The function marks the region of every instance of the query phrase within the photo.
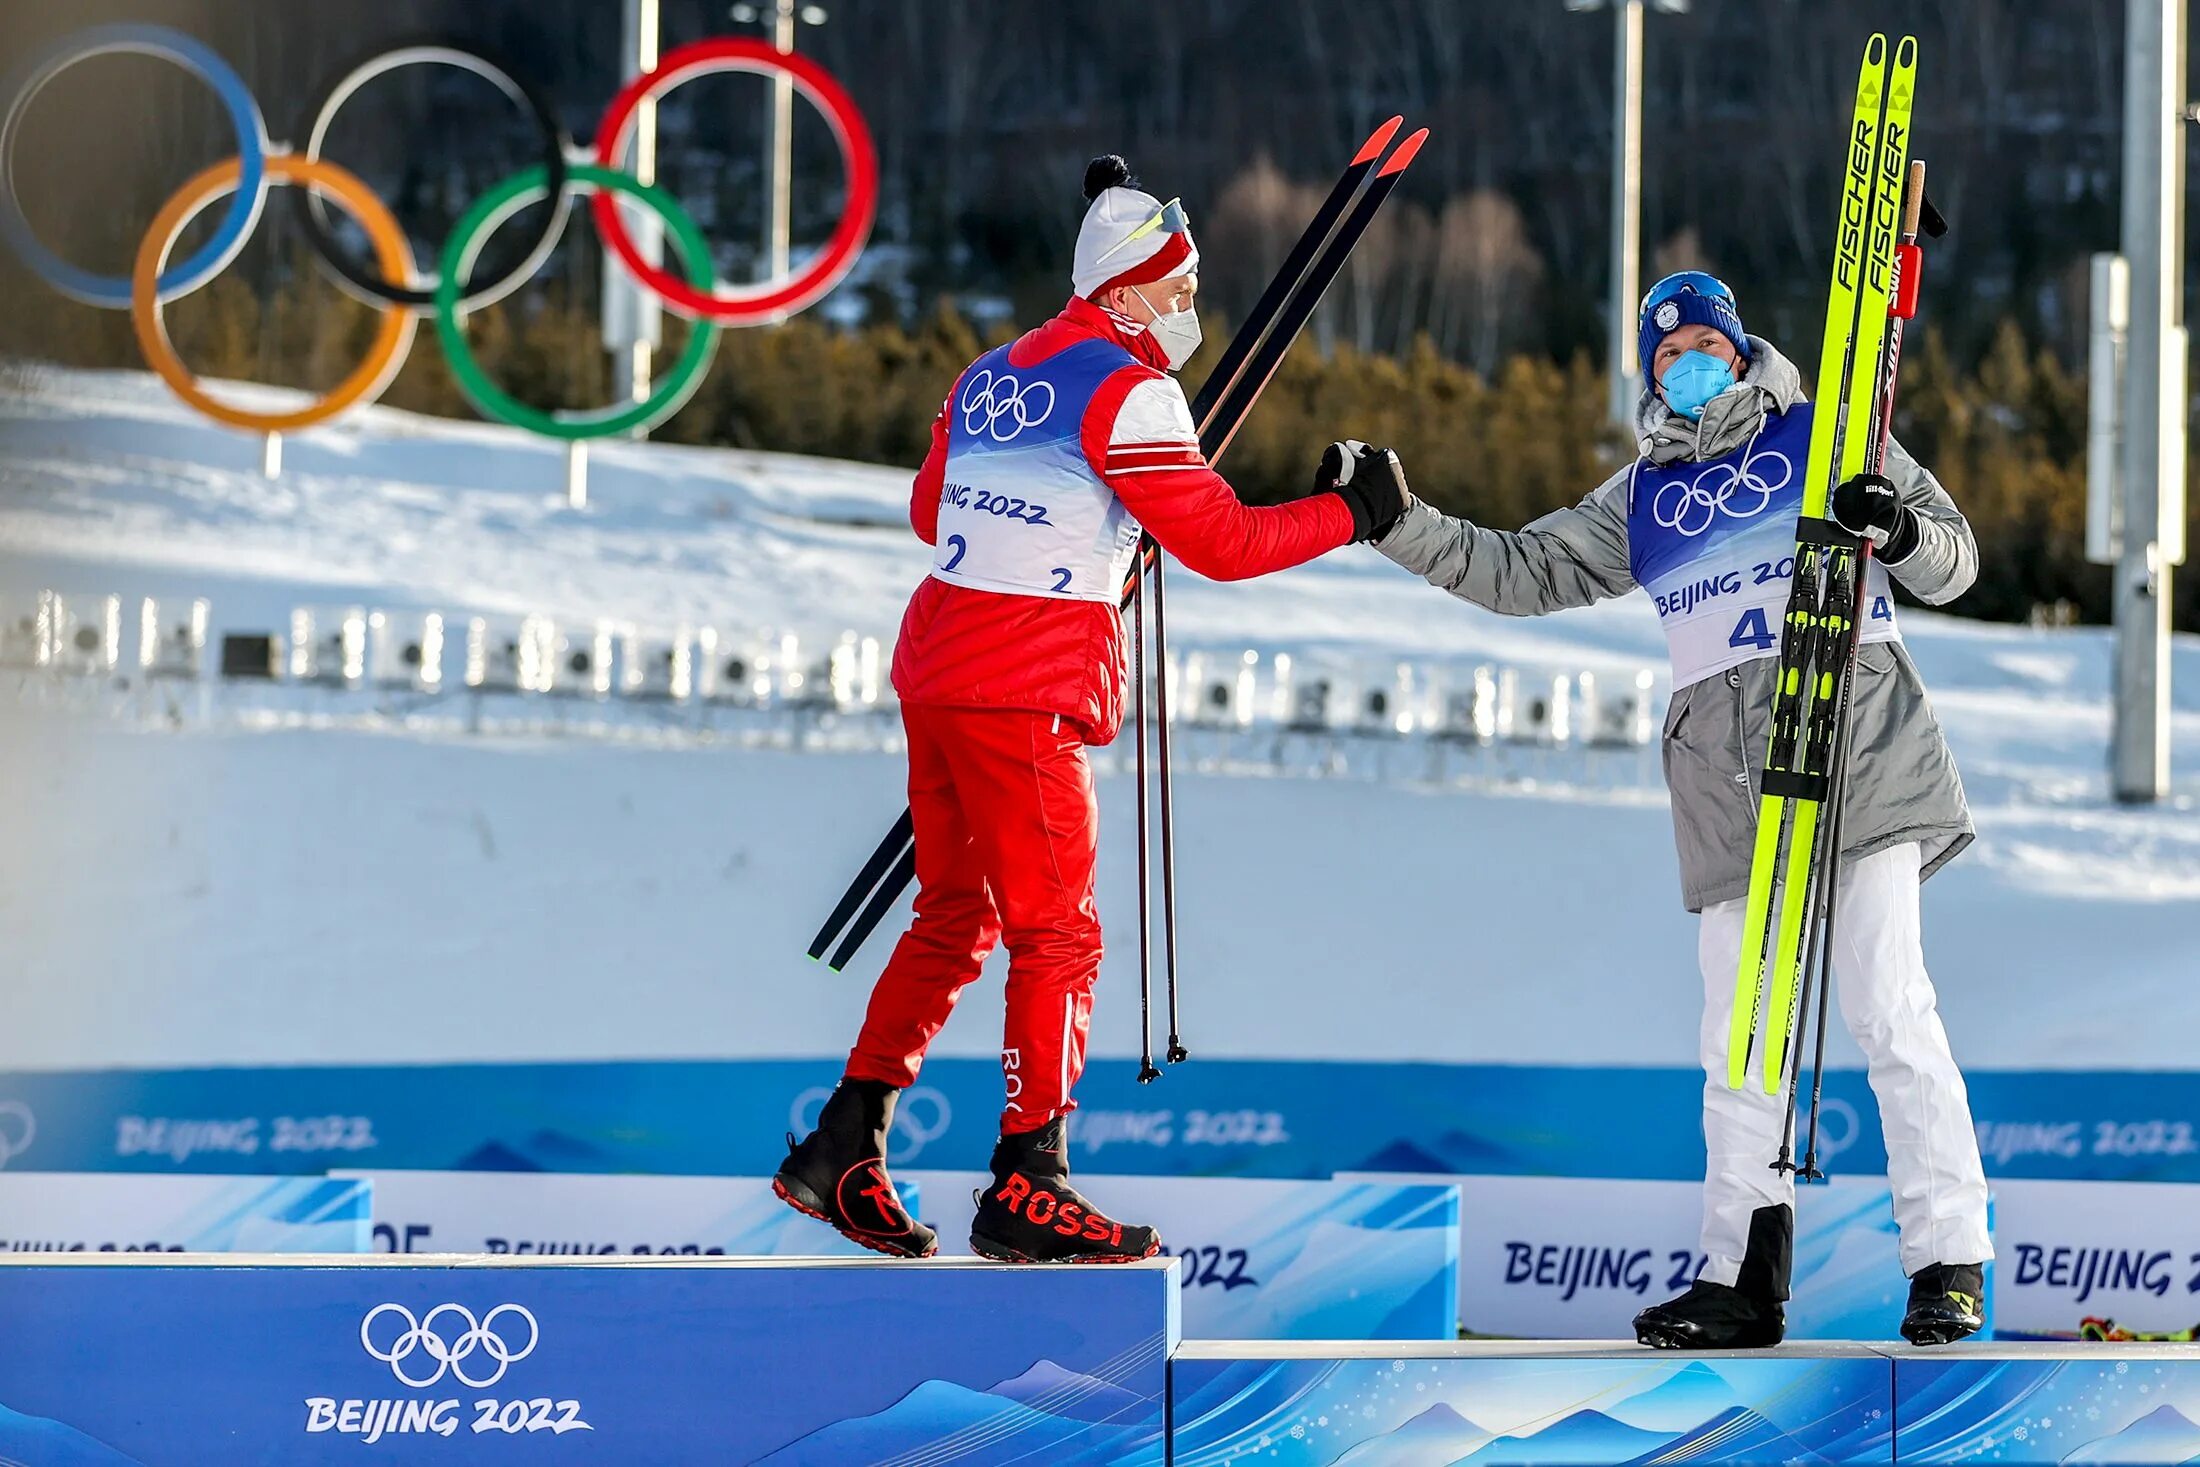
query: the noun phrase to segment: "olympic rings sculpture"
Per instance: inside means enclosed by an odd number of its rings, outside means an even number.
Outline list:
[[[298,131],[307,140],[299,150],[271,141],[260,106],[240,77],[219,55],[189,35],[157,25],[111,23],[61,37],[29,56],[3,85],[8,101],[0,116],[0,240],[53,289],[91,306],[127,310],[148,364],[180,398],[214,421],[260,433],[302,429],[376,399],[402,369],[422,315],[430,315],[459,387],[483,416],[545,435],[574,441],[649,429],[666,420],[691,398],[712,363],[720,327],[781,319],[815,304],[847,275],[869,237],[878,198],[878,160],[866,122],[837,79],[811,60],[748,38],[718,37],[676,48],[614,96],[599,124],[593,154],[575,151],[540,93],[491,56],[437,38],[410,43],[366,57],[331,81]],[[29,105],[54,78],[80,61],[120,52],[169,60],[210,86],[228,114],[238,153],[187,181],[164,205],[141,243],[129,277],[103,276],[68,263],[36,237],[16,194],[13,161]],[[642,183],[620,167],[642,105],[689,81],[722,71],[785,77],[826,119],[842,158],[848,193],[836,226],[815,258],[780,277],[743,287],[718,281],[703,231],[666,190]],[[384,316],[358,367],[328,393],[291,412],[255,412],[217,401],[182,362],[168,335],[162,307],[204,287],[230,265],[253,236],[272,185],[292,186],[303,234],[342,288]],[[640,284],[693,323],[685,347],[646,401],[583,411],[543,411],[520,402],[491,381],[465,340],[465,315],[503,299],[531,279],[559,245],[577,192],[591,193],[590,218],[609,251]],[[455,66],[486,80],[529,115],[541,142],[539,162],[498,184],[465,213],[440,251],[436,271],[423,275],[391,211],[356,175],[320,156],[337,112],[365,83],[405,65]],[[541,198],[553,201],[511,267],[478,284],[473,277],[488,242],[513,216]],[[622,197],[659,217],[679,263],[678,274],[648,260],[616,201]],[[170,258],[186,227],[225,197],[228,201],[207,242],[180,262]],[[331,224],[331,203],[365,231],[372,261],[348,258]]]

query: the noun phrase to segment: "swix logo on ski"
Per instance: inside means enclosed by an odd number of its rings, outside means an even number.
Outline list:
[[[1064,1238],[1082,1237],[1087,1241],[1121,1247],[1122,1225],[1075,1202],[1062,1200],[1050,1188],[1034,1188],[1030,1180],[1019,1172],[1010,1174],[993,1196],[1011,1212],[1034,1226],[1047,1227]]]
[[[2016,1243],[2012,1285],[2070,1291],[2072,1303],[2085,1303],[2096,1291],[2143,1293],[2163,1298],[2179,1281],[2178,1255],[2171,1249],[2026,1242]],[[2200,1292],[2200,1271],[2182,1281],[2187,1292]],[[2200,1270],[2200,1253],[2191,1254],[2186,1267]]]

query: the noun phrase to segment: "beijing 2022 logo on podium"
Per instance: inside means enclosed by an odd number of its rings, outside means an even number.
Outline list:
[[[648,430],[670,417],[691,397],[712,364],[719,327],[783,319],[814,304],[844,278],[868,240],[879,190],[876,152],[865,120],[841,85],[817,63],[754,39],[720,37],[676,48],[614,96],[599,124],[592,155],[575,151],[540,92],[500,62],[473,49],[436,39],[379,51],[344,70],[297,128],[302,146],[271,142],[258,101],[222,57],[189,35],[161,26],[113,23],[71,33],[34,52],[0,88],[0,238],[53,289],[92,306],[128,310],[147,363],[180,398],[214,421],[263,434],[303,429],[375,400],[404,365],[421,315],[432,315],[441,347],[463,392],[484,416],[569,442]],[[213,88],[229,117],[239,151],[182,184],[151,223],[128,277],[97,275],[65,261],[36,238],[15,191],[13,160],[29,105],[56,76],[83,60],[114,52],[143,54],[175,63]],[[719,282],[701,229],[669,192],[620,168],[642,108],[687,81],[722,71],[786,77],[822,114],[839,144],[848,193],[836,226],[819,252],[801,267],[750,286]],[[275,183],[292,186],[302,232],[345,290],[384,313],[364,358],[335,388],[301,408],[257,412],[218,401],[184,365],[169,338],[162,307],[207,285],[234,261],[258,226],[268,190]],[[464,335],[465,315],[504,298],[530,279],[558,246],[578,193],[589,193],[590,222],[639,286],[694,323],[682,352],[643,401],[578,412],[546,412],[516,400],[484,373]],[[405,65],[457,66],[488,81],[531,116],[540,138],[541,160],[491,189],[464,214],[426,276],[387,206],[354,174],[320,156],[331,122],[344,103],[369,80]],[[545,197],[551,200],[517,266],[491,281],[472,280],[482,249],[510,217]],[[650,261],[616,203],[621,196],[660,218],[679,262],[678,274]],[[330,227],[329,200],[365,231],[373,262],[349,259]],[[170,258],[186,227],[224,198],[228,200],[207,242],[180,262]]]

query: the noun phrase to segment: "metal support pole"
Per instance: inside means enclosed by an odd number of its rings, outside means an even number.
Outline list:
[[[791,78],[783,72],[773,77],[767,128],[768,202],[764,256],[765,278],[780,278],[787,272],[791,226],[791,154],[794,90]],[[792,54],[795,49],[797,10],[796,0],[777,0],[773,16],[773,44],[781,54]]]
[[[2117,634],[2111,780],[2114,796],[2124,802],[2157,802],[2169,784],[2170,567],[2181,560],[2186,438],[2185,345],[2182,317],[2182,209],[2184,178],[2185,0],[2128,0],[2122,250],[2129,263],[2129,322],[2123,403],[2122,540],[2114,574],[2114,612]]]
[[[1639,301],[1640,205],[1644,0],[1615,0],[1614,147],[1612,164],[1610,342],[1611,413],[1614,421],[1630,434],[1641,387],[1636,348],[1635,318]]]
[[[653,294],[646,293],[607,249],[602,264],[602,309],[604,341],[611,360],[613,400],[640,402],[651,393],[653,345],[661,338],[661,306]],[[623,0],[621,79],[625,83],[657,67],[660,41],[659,0]],[[647,185],[656,182],[657,103],[647,98],[638,106],[626,166],[636,179]],[[654,264],[663,263],[663,224],[652,211],[628,210],[624,213],[631,234],[644,258]]]

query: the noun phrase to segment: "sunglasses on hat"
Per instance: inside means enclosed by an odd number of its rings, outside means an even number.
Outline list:
[[[1189,234],[1189,224],[1179,196],[1161,205],[1154,215],[1137,226],[1096,258],[1096,263],[1107,259],[1137,240],[1155,232],[1174,234]]]
[[[1713,275],[1700,271],[1682,271],[1666,277],[1655,284],[1644,296],[1638,311],[1638,329],[1649,320],[1650,314],[1656,307],[1684,293],[1721,299],[1731,308],[1736,306],[1736,297],[1730,287]]]

